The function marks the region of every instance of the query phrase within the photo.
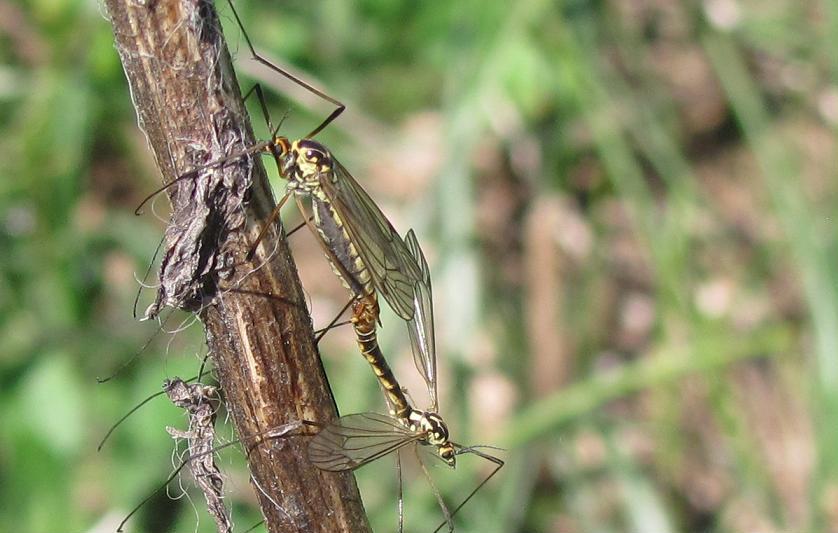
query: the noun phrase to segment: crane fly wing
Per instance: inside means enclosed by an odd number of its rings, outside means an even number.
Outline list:
[[[414,316],[414,285],[421,275],[417,265],[403,241],[386,217],[360,185],[340,163],[333,158],[334,167],[331,179],[321,179],[321,186],[341,219],[361,259],[369,272],[375,288],[402,319],[409,320]]]
[[[329,471],[338,471],[353,470],[392,452],[422,437],[422,433],[412,432],[400,424],[396,419],[378,413],[363,413],[344,416],[329,424],[312,439],[308,447],[308,459],[318,468]]]
[[[425,380],[432,403],[431,411],[436,412],[438,408],[437,393],[437,375],[434,324],[432,290],[429,266],[412,228],[407,234],[405,240],[408,249],[421,274],[421,278],[416,281],[414,288],[414,314],[412,319],[408,321],[408,329],[411,341],[411,346],[416,367]]]

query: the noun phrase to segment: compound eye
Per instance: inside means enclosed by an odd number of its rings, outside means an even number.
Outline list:
[[[456,454],[455,453],[453,449],[449,448],[448,448],[441,451],[440,456],[442,459],[448,463],[453,464],[454,458]]]

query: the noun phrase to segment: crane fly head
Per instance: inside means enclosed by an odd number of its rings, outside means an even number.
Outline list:
[[[331,174],[333,167],[333,161],[330,153],[324,146],[317,142],[309,139],[300,139],[289,143],[287,139],[277,138],[275,144],[280,162],[280,169],[282,176],[288,180],[290,188],[309,193],[316,191],[319,186],[322,176]]]

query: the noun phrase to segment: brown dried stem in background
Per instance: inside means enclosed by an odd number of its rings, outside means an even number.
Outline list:
[[[223,502],[223,477],[217,466],[212,452],[215,436],[214,432],[215,414],[219,399],[215,387],[201,384],[187,384],[179,378],[165,381],[164,389],[170,400],[177,406],[187,411],[189,418],[189,429],[185,431],[170,427],[165,428],[174,439],[187,439],[189,467],[195,482],[204,494],[208,511],[215,521],[218,533],[228,533],[232,531],[232,524],[227,510]]]
[[[221,168],[201,171],[167,190],[174,209],[166,232],[158,298],[152,314],[160,304],[197,311],[206,328],[207,341],[234,424],[241,437],[265,434],[267,430],[298,420],[329,421],[337,414],[317,353],[300,285],[285,240],[274,234],[267,237],[264,247],[275,251],[265,265],[244,263],[246,251],[274,203],[261,162],[243,157]],[[252,132],[214,8],[204,0],[106,0],[118,50],[129,82],[140,126],[146,135],[166,184],[182,173],[255,144]],[[370,531],[352,474],[319,471],[306,460],[306,437],[275,439],[247,448],[249,466],[269,532]]]

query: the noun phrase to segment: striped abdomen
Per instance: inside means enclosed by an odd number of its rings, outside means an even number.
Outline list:
[[[368,271],[345,229],[342,221],[330,202],[319,190],[311,194],[311,198],[315,225],[325,245],[332,253],[326,255],[334,272],[341,280],[344,286],[353,293],[356,299],[374,294],[374,288]]]
[[[392,414],[397,418],[404,420],[408,419],[413,410],[387,362],[384,357],[377,342],[376,323],[373,315],[377,316],[378,309],[374,299],[362,299],[355,305],[353,325],[360,350],[372,368],[387,397],[392,408]]]

